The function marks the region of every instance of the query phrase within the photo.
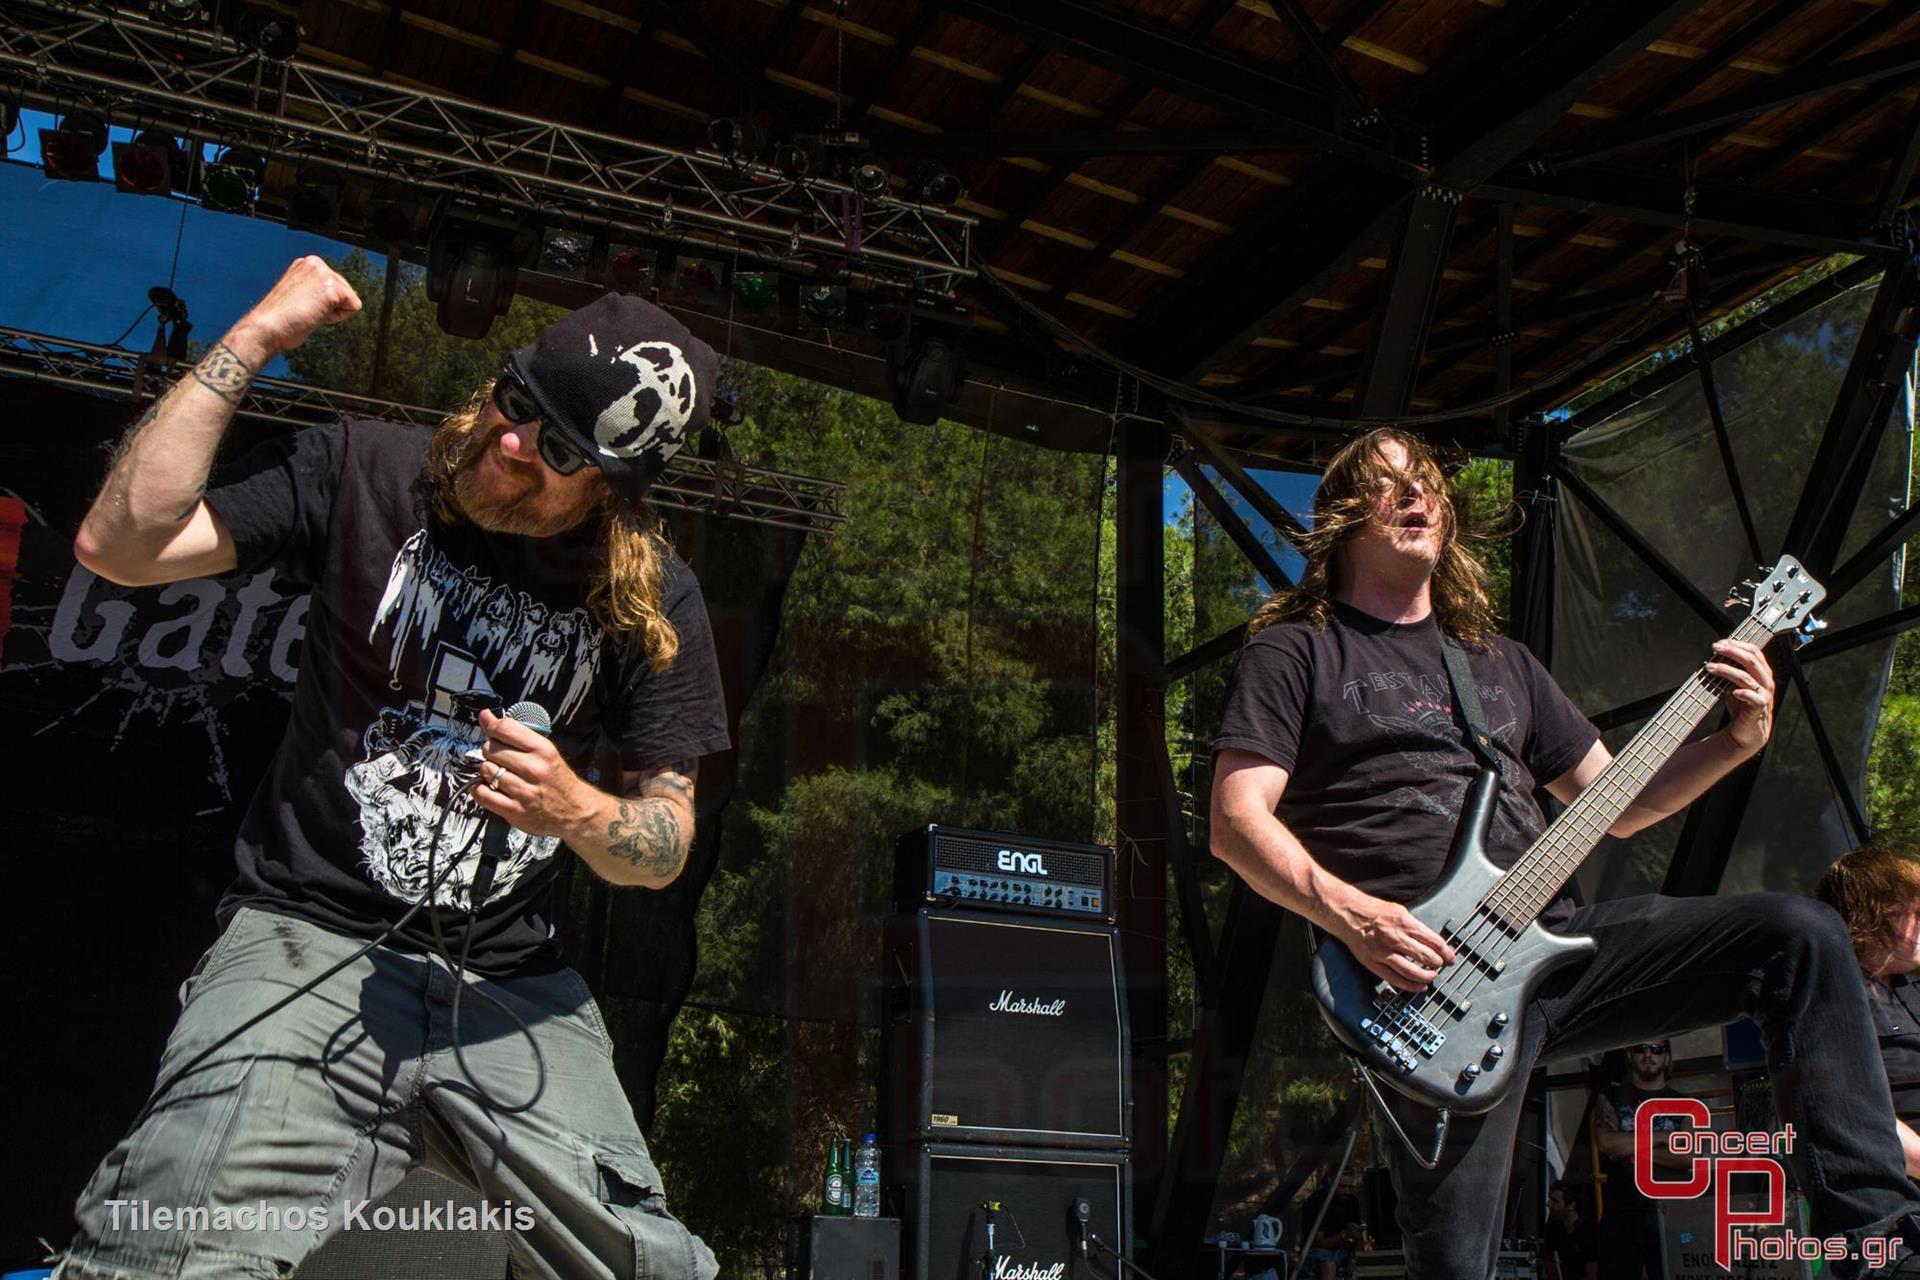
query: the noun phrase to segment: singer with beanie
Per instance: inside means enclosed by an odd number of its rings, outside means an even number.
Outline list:
[[[679,876],[692,835],[698,758],[729,745],[708,620],[695,578],[658,532],[645,495],[673,454],[709,418],[717,374],[713,352],[658,307],[610,294],[554,323],[435,431],[366,420],[299,429],[247,456],[209,488],[212,457],[250,381],[269,361],[361,308],[350,286],[319,258],[302,258],[126,436],[75,544],[85,566],[119,583],[143,585],[266,567],[309,596],[290,725],[236,838],[237,877],[218,909],[223,932],[181,986],[182,1008],[147,1105],[80,1197],[77,1233],[56,1274],[72,1278],[285,1275],[333,1232],[368,1228],[367,1207],[421,1165],[469,1186],[483,1199],[472,1226],[509,1229],[515,1276],[713,1277],[713,1254],[675,1218],[613,1067],[606,1025],[580,977],[561,962],[550,916],[552,879],[571,856],[611,883],[659,888]],[[454,1229],[457,1207],[433,1202]]]

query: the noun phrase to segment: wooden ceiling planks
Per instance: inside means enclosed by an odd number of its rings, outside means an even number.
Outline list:
[[[543,117],[681,145],[699,145],[712,114],[743,113],[773,124],[780,113],[857,127],[869,135],[1076,133],[1108,128],[1168,132],[1248,128],[1224,101],[1199,102],[1178,87],[1179,68],[1150,65],[1158,85],[995,20],[990,7],[922,9],[897,0],[500,0],[306,0],[306,48],[332,62]],[[1096,341],[1154,309],[1172,285],[1213,267],[1233,234],[1291,206],[1302,220],[1357,217],[1336,200],[1313,206],[1324,176],[1352,162],[1287,147],[1264,154],[965,156],[952,159],[1001,275]],[[1920,40],[1920,7],[1858,0],[1708,0],[1599,82],[1546,131],[1529,154],[1573,157],[1628,122],[1761,90],[1800,68]],[[1654,140],[1606,162],[1670,175],[1689,162],[1701,180],[1870,204],[1920,112],[1920,77],[1907,75],[1791,102],[1684,140]],[[1401,118],[1411,95],[1459,50],[1514,14],[1516,5],[1474,0],[1293,0],[1330,45],[1339,77],[1358,94],[1349,111],[1377,104],[1393,127],[1347,123],[1328,101],[1326,123],[1418,159],[1418,124]],[[1218,363],[1219,385],[1300,374],[1322,398],[1347,392],[1389,273],[1390,247],[1380,243],[1331,276]],[[1519,210],[1515,303],[1518,308],[1664,284],[1667,251],[1681,232],[1619,217],[1529,205]],[[1080,0],[1180,41],[1183,47],[1326,94],[1302,45],[1269,0]],[[1490,320],[1495,269],[1491,204],[1470,198],[1464,206],[1435,306],[1434,342],[1483,329]],[[1538,311],[1514,349],[1519,365],[1606,343],[1606,321],[1560,323]],[[1427,360],[1421,398],[1457,399],[1489,377],[1490,356],[1469,351]],[[1716,241],[1721,256],[1756,250],[1759,244]],[[901,157],[891,167],[903,178],[915,162]]]

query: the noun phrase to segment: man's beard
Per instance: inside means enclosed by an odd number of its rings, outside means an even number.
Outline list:
[[[598,507],[598,493],[590,489],[573,502],[539,482],[546,477],[534,476],[532,483],[516,496],[502,500],[485,491],[477,473],[491,451],[496,454],[495,463],[512,476],[525,464],[509,463],[497,456],[496,442],[500,432],[476,433],[454,475],[453,496],[462,514],[479,528],[497,534],[535,538],[555,537],[580,525]]]

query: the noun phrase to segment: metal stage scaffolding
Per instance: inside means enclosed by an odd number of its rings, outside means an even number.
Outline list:
[[[672,459],[648,496],[655,506],[825,534],[847,519],[840,508],[844,484],[753,467],[728,459],[708,459],[684,449]],[[162,395],[185,371],[151,354],[70,341],[0,326],[0,378],[25,378],[133,398]],[[292,425],[310,424],[342,417],[365,417],[432,428],[440,422],[446,411],[345,393],[285,379],[262,377],[255,379],[237,415],[256,420]]]

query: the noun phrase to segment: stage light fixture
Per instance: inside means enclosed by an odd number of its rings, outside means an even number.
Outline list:
[[[837,327],[845,322],[847,308],[846,291],[843,285],[810,285],[802,288],[799,298],[801,314],[804,320],[816,327],[825,328]]]
[[[166,196],[178,185],[184,185],[187,164],[185,151],[172,136],[157,130],[145,130],[130,142],[115,142],[112,147],[116,189],[129,194]]]
[[[957,176],[936,161],[928,160],[917,166],[908,182],[908,197],[919,203],[950,207],[965,195],[965,189]]]
[[[200,0],[150,0],[148,11],[150,17],[166,24],[183,28],[190,27],[200,20],[204,11]]]
[[[748,313],[763,313],[776,309],[779,290],[779,273],[759,271],[735,271],[734,286],[737,310]]]
[[[719,116],[709,123],[707,135],[711,148],[729,160],[737,162],[755,159],[764,152],[766,145],[766,130],[756,122]]]
[[[303,230],[325,235],[338,233],[341,198],[345,183],[341,170],[322,162],[308,160],[300,164],[295,182],[287,196],[286,226],[292,230]]]
[[[248,148],[228,147],[219,152],[214,162],[207,169],[202,183],[201,200],[203,207],[218,212],[240,212],[253,208],[264,172],[266,159],[259,152]]]
[[[888,357],[886,367],[888,385],[896,414],[902,421],[926,425],[936,422],[946,407],[958,400],[966,378],[965,359],[954,338],[943,333],[922,331],[916,334],[903,354],[898,347]]]
[[[885,193],[889,187],[890,176],[886,166],[872,153],[858,156],[849,167],[848,178],[850,185],[863,196],[875,196]]]
[[[519,258],[514,244],[520,229],[518,219],[502,211],[487,208],[468,196],[443,196],[436,205],[429,223],[427,289],[429,298],[438,304],[438,323],[450,335],[472,339],[485,338],[495,317],[506,314],[515,291]]]
[[[647,291],[651,286],[655,265],[654,255],[644,248],[622,243],[613,243],[609,247],[606,269],[606,281],[614,291],[624,294],[638,294]]]
[[[822,157],[818,149],[800,138],[789,138],[776,144],[773,150],[773,161],[775,166],[785,178],[796,182],[805,180],[820,169]]]
[[[547,227],[543,231],[536,269],[545,274],[576,280],[584,280],[592,257],[593,239],[591,235],[571,227]]]
[[[680,260],[674,275],[674,292],[682,298],[691,299],[714,299],[721,291],[723,275],[722,263],[700,258],[685,258]]]
[[[295,16],[258,4],[242,4],[231,21],[230,34],[243,51],[259,53],[270,60],[281,61],[291,59],[298,51],[303,32]]]
[[[370,237],[390,248],[410,248],[416,241],[419,201],[415,188],[403,181],[389,180],[377,186],[369,199],[366,217],[366,227]]]
[[[169,287],[156,285],[148,290],[149,301],[156,313],[157,325],[153,355],[165,354],[170,361],[179,362],[187,359],[191,326],[186,305]]]
[[[43,173],[50,178],[72,181],[97,181],[99,177],[99,158],[107,146],[107,127],[98,117],[86,112],[72,112],[63,118],[57,129],[39,129]]]

